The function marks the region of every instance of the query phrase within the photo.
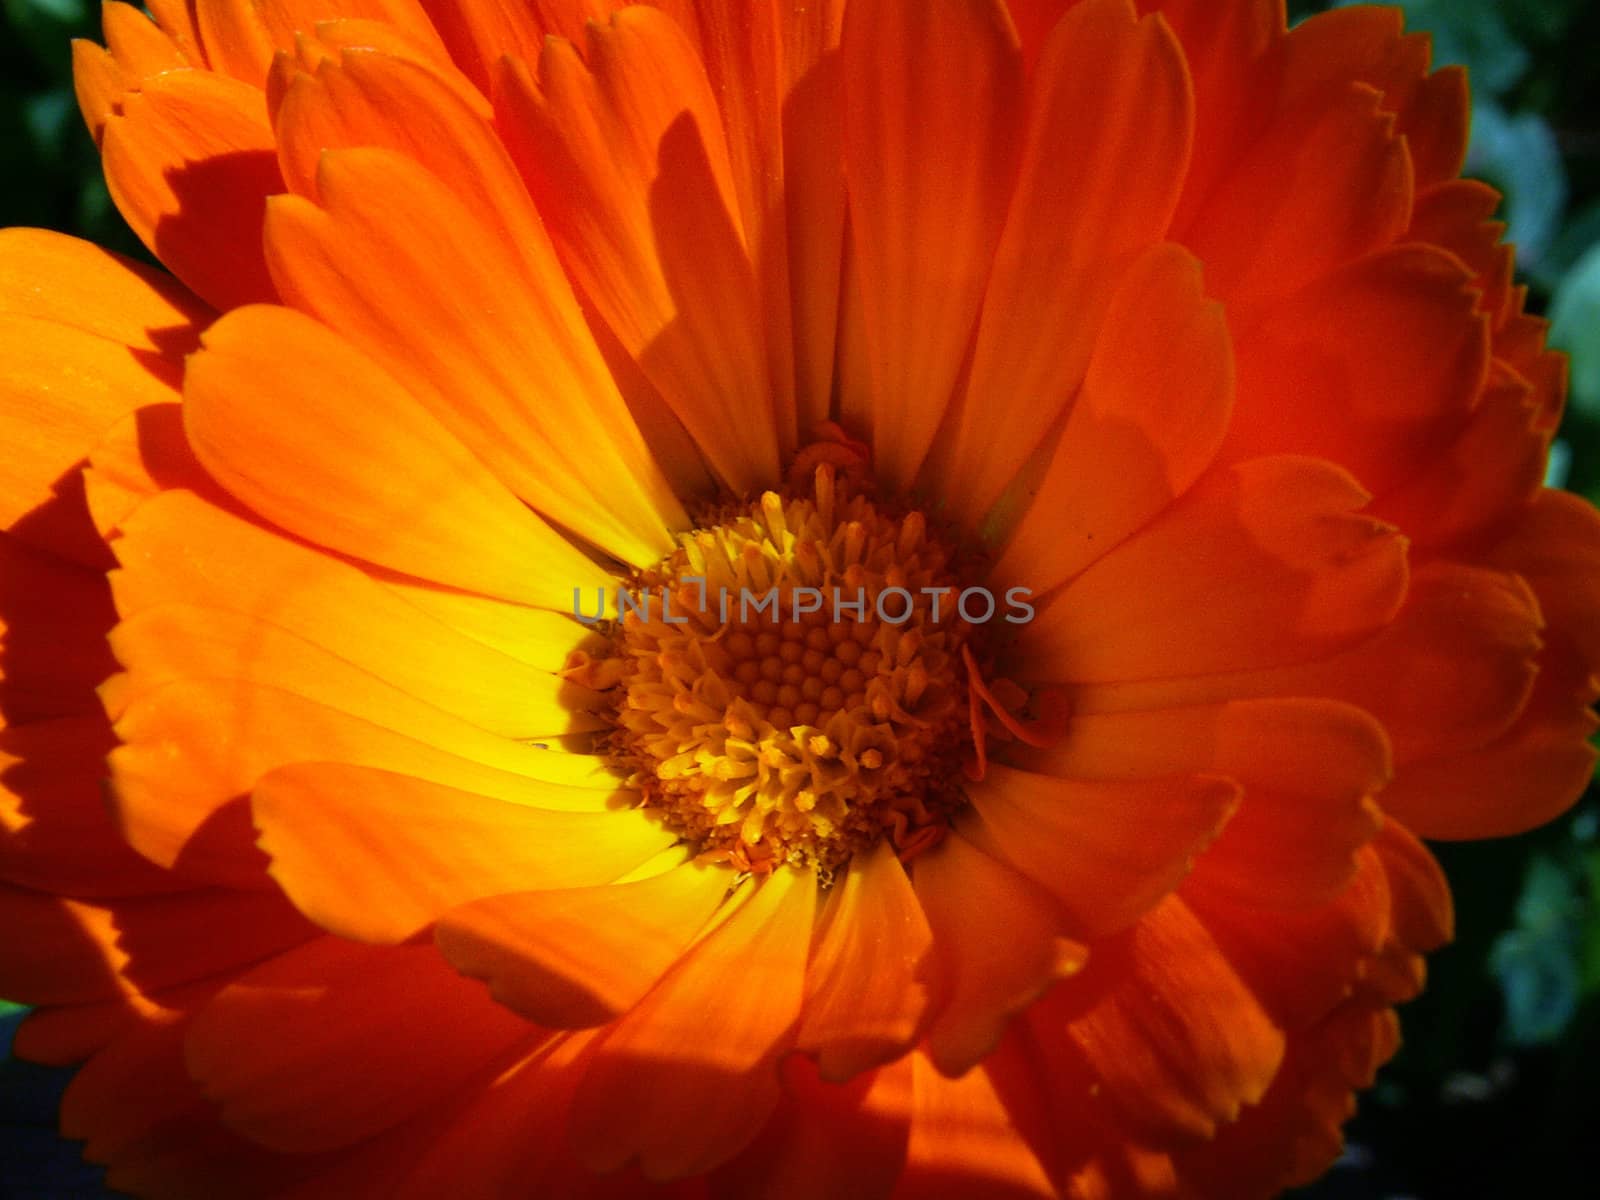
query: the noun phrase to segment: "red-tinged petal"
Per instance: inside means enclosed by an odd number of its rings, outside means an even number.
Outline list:
[[[593,1170],[606,1171],[635,1161],[650,1180],[671,1180],[705,1172],[731,1157],[759,1130],[779,1100],[778,1060],[789,1047],[801,1007],[805,965],[817,890],[812,875],[781,867],[757,886],[755,893],[677,964],[655,989],[604,1036],[573,1103],[572,1136],[577,1155]],[[714,1028],[706,1029],[707,1011],[717,1012]]]
[[[550,13],[558,7],[566,7],[565,0],[534,0],[535,12],[530,13],[524,5],[510,5],[501,0],[418,0],[455,61],[485,95],[490,94],[492,81],[502,57],[508,56],[529,63],[537,62],[543,36],[553,32],[575,37],[580,30],[560,24],[528,19]],[[593,6],[583,17],[599,19],[603,12]]]
[[[1080,986],[1096,998],[1086,1011],[1074,1014],[1075,986],[1065,987],[1031,1019],[1040,1037],[1070,1036],[1103,1084],[1108,1098],[1136,1128],[1209,1137],[1264,1095],[1285,1054],[1285,1038],[1226,959],[1217,943],[1180,899],[1172,897],[1134,926],[1124,949],[1098,950]]]
[[[1404,946],[1415,951],[1430,952],[1448,943],[1454,937],[1454,908],[1449,883],[1436,859],[1412,833],[1396,820],[1388,820],[1373,846],[1388,881],[1394,937]]]
[[[152,252],[197,294],[219,309],[276,298],[261,250],[266,197],[283,189],[261,93],[241,82],[204,71],[175,71],[150,80],[123,101],[120,112],[106,121],[102,151],[108,187],[121,213]]]
[[[1331,899],[1320,905],[1290,909],[1259,907],[1240,901],[1196,876],[1182,891],[1183,900],[1217,943],[1219,950],[1277,1025],[1290,1031],[1301,1030],[1322,1019],[1349,994],[1369,959],[1378,953],[1390,931],[1392,893],[1378,856],[1370,847],[1358,853],[1356,875]]]
[[[980,1195],[998,1200],[1047,1200],[1058,1195],[1037,1152],[1020,1129],[1011,1096],[1005,1094],[990,1064],[979,1065],[957,1078],[948,1077],[928,1054],[912,1055],[913,1084],[905,1171],[892,1194],[893,1200],[951,1200],[955,1197]]]
[[[899,1057],[914,1040],[928,1008],[929,954],[933,936],[916,894],[890,844],[884,840],[868,855],[859,855],[830,892],[822,919],[822,935],[808,967],[807,995],[796,1048],[815,1055],[821,1078],[834,1084]]]
[[[6,369],[0,381],[0,437],[11,455],[0,489],[0,525],[30,545],[101,570],[106,564],[106,552],[86,520],[77,469],[90,450],[122,416],[140,406],[175,399],[181,370],[179,362],[41,317],[0,315],[0,344],[5,345]]]
[[[1592,707],[1600,694],[1600,685],[1575,657],[1558,651],[1544,655],[1533,690],[1515,723],[1498,738],[1478,748],[1409,762],[1380,797],[1385,810],[1421,836],[1438,839],[1477,839],[1519,834],[1554,819],[1576,802],[1593,778],[1596,755],[1591,740],[1598,725]]]
[[[1543,481],[1553,430],[1543,418],[1533,387],[1497,360],[1491,363],[1487,382],[1463,428],[1445,444],[1435,446],[1432,454],[1406,479],[1374,502],[1374,512],[1405,530],[1420,551],[1465,546],[1480,537],[1504,528],[1535,495]]]
[[[189,361],[185,377],[185,427],[197,456],[229,491],[273,522],[320,544],[421,578],[537,606],[564,608],[574,586],[607,586],[605,574],[524,506],[407,392],[371,360],[316,322],[286,309],[259,307],[231,315],[207,331],[203,350]],[[328,405],[325,388],[338,380],[343,402]],[[348,452],[353,444],[364,448],[358,459]]]
[[[1535,592],[1546,627],[1572,640],[1590,671],[1600,672],[1600,511],[1571,493],[1543,489],[1489,555],[1488,564],[1518,573]]]
[[[1356,511],[1368,498],[1348,474],[1319,460],[1284,457],[1256,460],[1212,473],[1167,512],[1039,606],[1037,619],[1025,628],[1025,660],[1016,668],[1028,678],[1091,683],[1187,676],[1319,657],[1378,628],[1391,617],[1405,594],[1405,545],[1392,529]]]
[[[0,730],[0,879],[19,887],[73,897],[122,896],[178,890],[183,884],[133,852],[109,819],[103,796],[104,757],[115,742],[103,718],[87,716],[32,723]]]
[[[177,1200],[204,1200],[221,1192],[247,1200],[272,1195],[317,1164],[286,1160],[220,1127],[210,1106],[183,1066],[182,1038],[188,1024],[187,1011],[163,1011],[125,1032],[74,1075],[62,1102],[62,1130],[69,1137],[86,1141],[85,1157],[110,1164],[106,1186],[133,1194],[157,1194]]]
[[[888,1197],[904,1169],[912,1103],[912,1058],[908,1055],[840,1086],[825,1082],[809,1059],[795,1055],[783,1064],[784,1094],[765,1129],[740,1156],[710,1176],[711,1200],[803,1200],[824,1196]]]
[[[94,690],[115,668],[104,639],[115,619],[103,580],[98,574],[27,546],[10,533],[0,534],[0,724],[16,724],[38,719],[96,714],[99,707]]]
[[[1518,576],[1437,561],[1416,571],[1405,604],[1394,622],[1367,642],[1323,661],[1235,680],[1234,694],[1289,694],[1327,697],[1364,708],[1384,725],[1398,766],[1416,759],[1469,751],[1503,734],[1517,718],[1534,684],[1540,645],[1541,614],[1532,592]]]
[[[1381,94],[1366,85],[1351,83],[1333,97],[1318,97],[1279,113],[1267,132],[1222,180],[1181,238],[1206,265],[1207,287],[1241,313],[1261,312],[1327,273],[1391,243],[1409,224],[1413,194],[1411,167],[1404,142],[1393,134],[1393,118],[1381,111]]]
[[[294,50],[296,33],[311,33],[323,21],[344,18],[364,19],[392,25],[416,39],[437,43],[439,38],[418,0],[211,0],[195,7],[198,29],[212,67],[258,89],[265,83],[275,52]]]
[[[268,224],[268,256],[287,301],[318,316],[393,373],[515,492],[555,521],[638,566],[655,561],[671,547],[667,530],[688,523],[618,392],[519,176],[491,127],[440,74],[422,63],[368,50],[351,50],[291,83],[278,112],[277,127],[290,185],[324,204],[322,213],[299,203],[275,203]],[[452,279],[448,292],[408,290],[404,281],[421,276]],[[329,149],[378,146],[401,155],[327,158]]]
[[[1055,896],[1071,918],[1070,929],[1084,938],[1104,936],[1126,928],[1157,903],[1191,871],[1197,858],[1212,843],[1239,805],[1239,789],[1230,779],[1190,776],[1092,782],[1036,774],[991,764],[985,779],[966,788],[979,820],[962,826],[962,835],[996,859],[1020,871]]]
[[[1171,772],[1210,772],[1233,778],[1244,790],[1244,801],[1197,866],[1197,875],[1211,888],[1250,904],[1302,906],[1327,901],[1352,877],[1355,852],[1375,835],[1381,822],[1372,798],[1391,777],[1389,746],[1382,727],[1365,712],[1347,705],[1311,699],[1263,699],[1163,710],[1076,716],[1059,744],[1042,751],[1017,752],[1017,760],[1031,769],[1070,778],[1136,780]]]
[[[821,3],[791,6],[782,44],[788,91],[783,107],[784,182],[786,198],[791,298],[790,311],[795,343],[796,405],[799,434],[805,438],[830,415],[838,331],[847,205],[842,154],[842,83],[838,47],[842,33],[844,0],[825,0]]]
[[[329,931],[361,942],[396,943],[410,938],[456,905],[533,886],[554,889],[588,887],[611,882],[671,845],[676,836],[638,811],[572,812],[538,809],[370,768],[330,763],[306,763],[279,768],[264,776],[253,789],[250,806],[273,877],[302,912]]]
[[[749,492],[779,479],[778,423],[761,322],[761,293],[741,223],[720,115],[702,65],[688,36],[669,17],[645,7],[631,7],[614,14],[609,24],[589,27],[586,64],[571,44],[551,39],[539,55],[537,79],[517,62],[504,69],[496,90],[497,122],[579,291],[639,366],[733,492]]]
[[[1233,398],[1233,364],[1230,337],[1222,308],[1202,294],[1200,262],[1176,246],[1167,243],[1147,253],[1122,279],[1087,367],[1087,374],[1032,501],[1008,537],[995,570],[996,577],[1027,585],[1038,595],[1068,579],[1110,551],[1190,487],[1211,462],[1226,429]]]
[[[809,441],[810,428],[796,426],[795,347],[792,329],[786,169],[787,151],[784,141],[785,74],[794,67],[785,61],[784,20],[808,21],[806,14],[785,14],[794,7],[775,0],[697,0],[694,6],[708,78],[717,100],[726,135],[733,189],[760,296],[772,401],[781,454],[793,455],[798,440]],[[828,22],[827,0],[812,20]]]
[[[195,1017],[185,1040],[186,1063],[208,1097],[220,1105],[224,1123],[261,1144],[284,1152],[307,1153],[351,1145],[391,1126],[449,1094],[534,1032],[523,1020],[490,1001],[475,984],[456,975],[431,946],[367,947],[323,936],[247,972],[222,989]],[[358,1070],[329,1070],[329,1063],[343,1060],[361,1064]]]
[[[1056,423],[1098,354],[1098,404],[1105,404],[1106,373],[1155,369],[1117,335],[1127,325],[1158,338],[1182,369],[1190,366],[1185,353],[1196,353],[1209,368],[1210,332],[1197,332],[1207,346],[1192,351],[1182,344],[1200,301],[1198,265],[1180,253],[1159,259],[1128,281],[1108,312],[1118,277],[1134,257],[1165,237],[1186,169],[1193,122],[1192,99],[1181,50],[1168,27],[1156,18],[1137,19],[1130,0],[1093,0],[1075,6],[1051,34],[1028,94],[1029,109],[1019,174],[979,321],[969,379],[948,431],[949,453],[935,456],[946,500],[975,525]],[[1156,388],[1146,395],[1163,397],[1163,408],[1145,427],[1157,429],[1205,385],[1200,383],[1168,399]],[[1201,457],[1215,447],[1210,430],[1177,425],[1178,433]],[[1113,345],[1096,345],[1102,316]],[[1210,321],[1221,331],[1220,311]]]
[[[846,8],[841,54],[845,108],[844,151],[852,237],[871,366],[871,399],[862,412],[880,480],[894,488],[907,488],[916,476],[952,395],[968,348],[1012,191],[1022,114],[1022,59],[1002,0],[853,0]]]
[[[30,1005],[77,1004],[141,992],[156,992],[232,971],[307,941],[316,931],[277,893],[205,889],[100,901],[77,901],[0,884],[0,912],[9,934],[0,950],[0,995]]]
[[[1469,107],[1464,73],[1458,66],[1429,77],[1430,40],[1423,34],[1402,35],[1403,15],[1399,9],[1363,6],[1323,12],[1297,24],[1284,40],[1283,84],[1279,102],[1287,106],[1358,80],[1382,92],[1384,109],[1397,115],[1396,131],[1406,137],[1418,191],[1459,174],[1465,161]]]
[[[1498,330],[1510,315],[1515,253],[1512,247],[1501,242],[1506,230],[1504,222],[1492,219],[1501,202],[1500,193],[1478,180],[1454,179],[1419,194],[1406,240],[1430,243],[1454,254],[1475,273],[1474,285],[1481,293],[1478,304]]]
[[[1231,169],[1271,121],[1281,72],[1281,45],[1286,27],[1284,0],[1239,0],[1221,5],[1212,0],[1139,0],[1140,11],[1156,11],[1172,27],[1184,52],[1194,92],[1196,121],[1190,170],[1173,228],[1188,229],[1195,215],[1217,186],[1219,175]]]
[[[1463,424],[1486,379],[1490,355],[1488,318],[1478,312],[1470,274],[1450,255],[1430,247],[1405,244],[1346,266],[1244,325],[1236,339],[1237,381],[1234,417],[1222,455],[1230,461],[1278,452],[1326,456],[1347,469],[1370,491],[1381,492],[1410,477]]]
[[[1084,964],[1087,948],[1065,936],[1068,924],[1044,888],[979,851],[962,835],[952,834],[936,849],[918,857],[913,882],[934,939],[936,1014],[927,1030],[927,1052],[940,1071],[954,1078],[970,1070],[999,1044],[1010,1018],[1030,1005],[1053,984],[1077,972]],[[1004,938],[994,936],[997,928],[1007,931]]]
[[[523,803],[551,803],[554,782],[571,784],[563,808],[601,808],[617,787],[598,759],[557,749],[558,744],[526,745],[495,737],[435,710],[419,709],[416,720],[392,729],[277,688],[234,681],[205,680],[172,683],[134,701],[115,726],[122,745],[110,755],[111,801],[124,833],[139,851],[162,865],[246,887],[263,887],[266,862],[257,849],[244,798],[260,777],[278,766],[304,761],[335,761],[383,769]]]
[[[1390,1058],[1399,1046],[1398,1023],[1392,1010],[1353,1000],[1329,1016],[1313,1030],[1292,1040],[1282,1069],[1262,1103],[1245,1111],[1238,1122],[1222,1129],[1214,1140],[1175,1151],[1180,1170],[1200,1200],[1239,1200],[1240,1196],[1265,1197],[1277,1194],[1284,1186],[1307,1185],[1331,1165],[1343,1147],[1342,1126],[1354,1110],[1353,1089],[1370,1086],[1378,1067]]]
[[[675,964],[724,901],[729,883],[724,871],[687,864],[649,877],[600,886],[541,891],[522,890],[461,905],[440,916],[435,935],[440,951],[463,973],[486,981],[495,999],[539,1024],[554,1028],[584,1028],[607,1023],[631,1009]],[[627,818],[630,814],[604,814],[602,819]]]

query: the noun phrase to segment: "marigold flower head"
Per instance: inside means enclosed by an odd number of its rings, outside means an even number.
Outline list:
[[[1466,85],[1386,8],[1345,8],[1286,30],[1281,0],[529,0],[158,0],[105,6],[105,44],[76,47],[77,90],[119,208],[171,275],[40,230],[0,234],[4,555],[0,994],[34,1005],[16,1048],[41,1062],[78,1063],[62,1125],[135,1196],[1256,1197],[1313,1177],[1334,1158],[1351,1100],[1398,1045],[1394,1007],[1422,987],[1422,955],[1450,937],[1450,893],[1422,838],[1483,838],[1531,828],[1565,809],[1588,779],[1600,632],[1600,517],[1541,482],[1566,370],[1515,288],[1491,189],[1462,179]]]

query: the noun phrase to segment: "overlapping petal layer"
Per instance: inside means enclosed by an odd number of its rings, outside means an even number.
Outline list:
[[[105,7],[106,47],[77,47],[78,93],[122,213],[178,281],[52,234],[0,234],[0,429],[15,459],[0,475],[0,921],[0,995],[36,1004],[18,1051],[83,1067],[66,1099],[65,1127],[135,1195],[1014,1196],[1268,1195],[1331,1161],[1350,1099],[1397,1046],[1392,1007],[1420,987],[1422,955],[1450,936],[1449,889],[1417,836],[1480,837],[1526,829],[1562,811],[1589,777],[1600,642],[1600,517],[1539,484],[1565,378],[1514,288],[1490,189],[1463,181],[1464,83],[1384,10],[1347,8],[1287,30],[1279,0],[670,0],[639,7],[602,0],[156,0]],[[901,518],[895,550],[949,542],[962,584],[1027,589],[1033,620],[979,630],[935,682],[911,638],[872,644],[805,680],[806,642],[766,680],[814,703],[872,655],[888,681],[869,703],[901,740],[807,748],[809,780],[877,772],[943,685],[958,694],[917,794],[830,872],[711,854],[651,811],[662,778],[621,755],[608,635],[568,616],[571,595],[628,581],[746,509],[760,514],[780,560],[798,539],[765,489],[802,493],[821,465]],[[668,709],[753,746],[744,716],[711,703],[711,656]]]

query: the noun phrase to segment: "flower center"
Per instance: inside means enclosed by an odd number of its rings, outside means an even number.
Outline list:
[[[814,868],[826,878],[852,855],[888,835],[904,856],[936,839],[961,799],[961,760],[970,746],[966,648],[978,622],[989,619],[987,593],[962,595],[948,545],[930,533],[922,512],[891,512],[854,493],[823,465],[805,495],[764,494],[757,504],[714,511],[665,561],[636,576],[600,657],[577,656],[568,673],[591,685],[617,689],[611,750],[650,806],[695,849],[757,872],[784,862]]]

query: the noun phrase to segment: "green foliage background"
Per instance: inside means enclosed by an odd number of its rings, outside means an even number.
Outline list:
[[[1350,1132],[1350,1148],[1338,1169],[1302,1195],[1317,1198],[1565,1197],[1594,1191],[1600,1056],[1600,803],[1595,788],[1569,817],[1519,839],[1436,847],[1455,886],[1458,910],[1458,940],[1432,960],[1429,990],[1403,1011],[1406,1045],[1363,1104]],[[1554,319],[1553,341],[1573,357],[1569,418],[1553,460],[1551,481],[1600,501],[1600,0],[1409,0],[1408,26],[1434,32],[1437,63],[1462,62],[1471,70],[1475,100],[1470,172],[1499,186],[1532,308]],[[112,207],[71,92],[69,40],[97,36],[98,6],[85,0],[0,0],[0,224],[54,227],[147,259]],[[54,1109],[67,1076],[14,1061],[0,1062],[0,1200],[105,1196],[98,1179],[53,1132]],[[0,1003],[0,1055],[22,1013]],[[1324,0],[1290,0],[1293,19],[1333,6]]]

